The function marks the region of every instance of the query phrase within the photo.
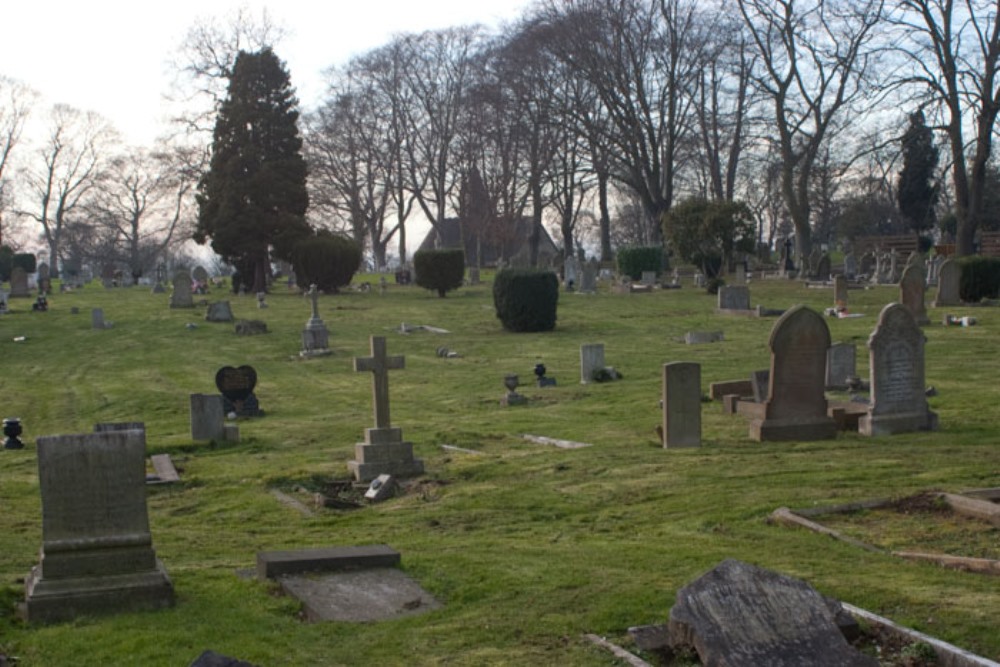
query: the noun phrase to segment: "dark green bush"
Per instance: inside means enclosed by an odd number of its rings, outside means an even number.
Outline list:
[[[528,332],[549,331],[555,328],[559,286],[559,281],[556,275],[549,271],[518,269],[504,269],[497,274],[494,280],[493,291],[494,303],[497,315],[506,330],[514,332]]]
[[[655,271],[659,276],[664,268],[664,261],[663,248],[659,246],[646,246],[642,247],[634,247],[622,248],[617,251],[617,267],[620,274],[629,276],[633,280],[639,280],[643,271]]]
[[[12,262],[12,267],[21,267],[26,273],[30,274],[36,272],[37,268],[37,263],[36,256],[32,253],[18,253],[13,255]]]
[[[13,265],[13,261],[14,251],[8,246],[2,246],[0,249],[0,282],[5,282],[9,280]]]
[[[315,235],[299,241],[293,246],[292,259],[297,284],[303,289],[308,289],[311,284],[316,284],[318,289],[328,292],[338,292],[339,288],[348,285],[360,266],[363,252],[353,240],[327,232],[321,231]]]
[[[1000,294],[1000,258],[978,257],[969,257],[961,260],[960,296],[963,301],[970,302],[977,302],[985,298],[997,298]]]
[[[445,297],[446,293],[461,286],[463,282],[465,267],[465,259],[463,249],[438,249],[436,250],[422,250],[415,253],[413,259],[417,285],[424,288],[437,291],[439,297]]]

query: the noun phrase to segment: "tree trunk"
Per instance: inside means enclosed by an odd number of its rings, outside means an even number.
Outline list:
[[[608,204],[608,175],[604,172],[598,173],[598,195],[600,216],[599,221],[601,262],[612,261],[612,254],[610,234],[610,216]]]

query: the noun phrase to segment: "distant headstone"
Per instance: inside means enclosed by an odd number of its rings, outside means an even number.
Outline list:
[[[39,291],[48,294],[51,292],[51,287],[50,268],[48,264],[43,262],[37,266],[37,283]]]
[[[479,285],[481,281],[480,270],[478,266],[470,266],[469,269],[469,284],[474,286]]]
[[[848,643],[838,625],[838,614],[843,613],[840,604],[824,597],[805,582],[740,561],[727,559],[715,568],[678,591],[675,605],[671,608],[668,629],[670,646],[678,651],[685,647],[694,647],[703,665],[735,666],[799,667],[804,665],[830,667],[878,667],[878,660],[860,652]]]
[[[858,273],[858,263],[856,257],[852,252],[848,252],[843,258],[844,264],[844,275],[847,280],[854,281]]]
[[[934,307],[961,305],[960,290],[961,267],[954,261],[950,259],[946,259],[941,263],[937,273],[937,292],[933,304]]]
[[[235,318],[228,300],[210,303],[205,316],[205,320],[209,322],[233,322]]]
[[[354,368],[356,372],[372,372],[375,428],[365,429],[365,442],[355,445],[355,460],[348,462],[348,467],[357,481],[369,482],[382,474],[389,474],[401,477],[410,477],[420,475],[424,472],[423,461],[413,458],[412,443],[403,441],[401,428],[392,428],[389,410],[389,370],[405,368],[405,357],[387,355],[385,336],[370,336],[371,357],[354,358]]]
[[[899,283],[900,293],[900,302],[909,309],[918,325],[929,324],[930,320],[927,315],[925,303],[925,285],[923,268],[916,263],[905,268]]]
[[[648,286],[654,286],[656,283],[656,271],[642,271],[641,273],[640,284]]]
[[[4,314],[8,312],[9,308],[8,301],[8,293],[0,289],[0,314]]]
[[[831,439],[835,437],[836,425],[827,414],[827,401],[825,395],[825,376],[827,351],[830,346],[830,335],[828,327],[822,316],[805,306],[796,306],[785,313],[775,324],[770,336],[771,360],[768,397],[762,417],[752,420],[750,426],[750,438],[759,441],[786,440],[812,440]]]
[[[103,309],[99,308],[95,308],[91,310],[92,320],[92,329],[102,330],[106,328],[104,317]]]
[[[830,346],[827,353],[825,384],[826,389],[846,389],[848,385],[848,378],[856,377],[856,346],[851,343],[837,343]]]
[[[901,264],[899,252],[896,249],[892,249],[889,254],[888,263],[888,280],[882,281],[883,282],[897,283],[899,281],[901,273]]]
[[[302,349],[299,355],[304,357],[328,355],[332,353],[329,348],[329,333],[319,314],[317,285],[313,284],[310,288],[309,295],[312,307],[312,315],[306,324],[302,334]]]
[[[581,345],[580,350],[581,384],[588,384],[595,381],[595,372],[605,369],[604,343],[598,343],[596,344],[587,344]]]
[[[875,255],[870,252],[862,255],[859,266],[859,274],[871,278],[874,270],[875,270]]]
[[[191,289],[191,275],[185,270],[179,270],[174,274],[173,281],[173,290],[171,294],[170,308],[193,308],[194,304]]]
[[[949,258],[939,254],[934,257],[931,261],[927,262],[927,284],[929,285],[938,283],[938,278],[941,265]]]
[[[90,434],[41,437],[36,440],[42,503],[42,527],[43,541],[40,564],[33,568],[25,584],[25,614],[29,622],[51,622],[69,620],[82,615],[168,607],[174,603],[173,587],[152,546],[145,495],[145,433],[137,429]]]
[[[587,294],[595,293],[597,289],[597,278],[599,267],[599,263],[593,259],[583,264],[581,282],[579,292]]]
[[[572,290],[576,288],[579,284],[580,278],[580,262],[574,255],[565,260],[564,267],[564,282],[567,289]]]
[[[831,272],[831,260],[829,255],[824,252],[819,257],[814,266],[814,275],[816,279],[824,281],[829,280]]]
[[[257,374],[255,369],[247,364],[236,368],[229,366],[222,367],[218,370],[215,377],[216,385],[223,398],[223,407],[225,414],[235,413],[240,416],[261,416],[258,399],[253,391],[257,381]]]
[[[833,284],[834,288],[834,307],[840,309],[846,309],[848,304],[848,291],[847,278],[843,275],[838,274],[834,278]]]
[[[206,269],[199,265],[194,268],[191,273],[191,277],[196,281],[202,286],[207,285],[209,279],[209,275]]]
[[[205,441],[210,440],[220,442],[225,440],[225,413],[223,405],[223,396],[216,394],[190,394],[190,419],[191,439],[197,441]]]
[[[884,435],[921,430],[935,430],[937,426],[937,415],[930,411],[926,398],[924,349],[925,339],[910,310],[901,304],[895,303],[886,306],[880,314],[877,326],[869,338],[870,400],[868,414],[859,420],[859,433],[869,436]]]
[[[257,305],[258,309],[265,309],[269,307],[266,301],[266,292],[257,292],[256,295]]]
[[[663,365],[662,403],[663,415],[662,431],[664,448],[687,447],[701,446],[701,405],[700,364],[690,362],[671,362]]]
[[[28,284],[28,275],[22,267],[17,266],[12,269],[10,277],[11,289],[9,296],[12,298],[25,298],[31,296]]]
[[[718,310],[746,311],[750,311],[750,303],[749,288],[744,285],[739,285],[735,286],[720,286],[718,293]]]

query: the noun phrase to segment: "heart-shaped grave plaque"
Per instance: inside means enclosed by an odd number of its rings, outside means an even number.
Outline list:
[[[237,368],[226,366],[219,369],[215,378],[216,386],[225,398],[234,402],[241,402],[246,400],[252,393],[257,381],[257,375],[255,369],[247,364]]]

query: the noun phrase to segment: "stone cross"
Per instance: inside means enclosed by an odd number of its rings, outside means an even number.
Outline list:
[[[319,317],[318,300],[318,292],[316,284],[311,284],[309,294],[311,299],[312,305],[312,318],[315,320],[321,319]]]
[[[401,369],[405,367],[405,358],[401,356],[388,356],[386,352],[386,338],[381,336],[370,336],[370,346],[372,357],[354,358],[354,371],[359,372],[369,371],[373,373],[373,393],[375,425],[379,429],[390,428],[389,392],[388,371],[394,369]]]

